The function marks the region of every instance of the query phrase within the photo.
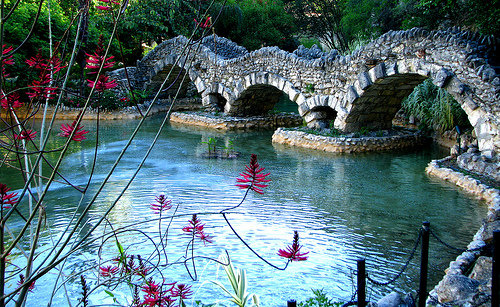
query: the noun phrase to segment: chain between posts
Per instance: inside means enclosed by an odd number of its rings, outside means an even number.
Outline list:
[[[482,247],[481,247],[470,249],[461,249],[453,246],[445,242],[440,238],[436,235],[432,229],[429,229],[430,234],[440,243],[446,247],[450,249],[454,250],[459,253],[469,252],[480,251],[484,248]]]
[[[386,282],[381,282],[373,279],[367,274],[366,276],[369,281],[376,285],[381,286],[385,286],[390,284],[394,282],[401,277],[404,272],[407,268],[409,264],[414,257],[422,236],[422,231],[420,228],[419,233],[419,234],[416,241],[412,251],[411,252],[409,257],[406,262],[396,276],[390,280]]]

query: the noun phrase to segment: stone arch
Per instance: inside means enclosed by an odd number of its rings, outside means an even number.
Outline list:
[[[330,128],[337,117],[338,112],[330,107],[328,106],[316,106],[311,109],[306,117],[308,127],[313,128],[321,129],[326,128]]]
[[[158,98],[162,99],[163,98],[174,97],[180,88],[179,97],[185,96],[190,83],[193,82],[199,92],[199,85],[196,81],[198,74],[193,70],[188,71],[180,64],[184,62],[175,55],[169,55],[164,58],[156,62],[150,71],[148,80],[143,84],[143,89],[148,91],[151,97],[155,95],[167,77],[168,75],[168,78],[163,89]]]
[[[498,147],[499,141],[497,133],[498,129],[485,111],[480,108],[479,98],[450,70],[435,64],[430,64],[421,59],[407,59],[396,62],[388,63],[380,63],[368,71],[358,74],[357,79],[352,85],[347,86],[342,110],[336,120],[335,127],[347,132],[357,131],[363,127],[373,129],[388,129],[392,126],[391,122],[401,105],[402,100],[410,94],[416,86],[430,77],[434,84],[446,90],[460,103],[476,133],[480,149],[485,150]]]
[[[233,94],[235,98],[226,105],[226,113],[241,116],[248,116],[261,115],[265,114],[274,107],[281,97],[283,93],[287,95],[291,101],[297,103],[300,93],[293,85],[293,84],[284,78],[274,74],[265,72],[261,73],[252,73],[244,77],[237,85]]]
[[[204,95],[202,99],[202,103],[204,107],[208,110],[220,112],[224,111],[225,106],[227,102],[227,99],[222,96],[221,94],[217,93],[209,93],[205,95]]]

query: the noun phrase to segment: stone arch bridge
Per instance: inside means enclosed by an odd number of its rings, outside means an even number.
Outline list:
[[[173,69],[167,84],[187,77],[195,86],[205,106],[219,109],[227,114],[237,116],[247,116],[263,114],[272,109],[284,92],[296,104],[299,112],[310,127],[322,127],[333,121],[336,128],[346,132],[353,132],[361,128],[388,129],[404,98],[411,93],[415,86],[429,78],[438,86],[447,90],[461,104],[474,128],[480,150],[492,154],[500,153],[500,81],[491,62],[491,54],[497,44],[493,37],[485,37],[455,28],[446,30],[431,31],[416,28],[406,31],[390,31],[348,56],[339,55],[335,50],[325,54],[316,48],[307,49],[302,47],[291,53],[272,47],[267,47],[251,52],[224,38],[213,36],[204,38],[200,44],[194,44],[184,52],[189,40],[181,36],[163,42],[139,61],[136,68],[129,68],[134,88],[157,90],[170,70]]]

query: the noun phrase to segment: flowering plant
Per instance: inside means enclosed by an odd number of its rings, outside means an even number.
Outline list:
[[[0,305],[30,305],[29,298],[37,293],[39,287],[51,287],[50,301],[60,294],[73,304],[75,297],[64,288],[74,280],[80,280],[82,292],[79,301],[84,307],[90,304],[91,295],[103,291],[113,298],[113,303],[134,306],[183,306],[194,292],[188,283],[169,279],[166,270],[175,265],[183,266],[193,280],[197,280],[197,260],[208,258],[216,262],[220,261],[201,254],[200,250],[218,241],[203,213],[190,214],[190,218],[177,212],[178,206],[164,195],[158,195],[150,205],[150,220],[158,221],[158,241],[153,240],[141,227],[147,222],[139,222],[117,228],[109,217],[128,189],[151,152],[169,117],[167,113],[155,136],[144,151],[144,156],[134,172],[120,188],[119,194],[106,193],[113,176],[159,96],[158,92],[117,155],[107,175],[95,180],[94,171],[98,167],[99,129],[99,112],[103,108],[102,99],[119,84],[105,72],[116,64],[109,50],[115,38],[115,30],[106,41],[101,37],[94,52],[87,52],[79,66],[88,72],[83,80],[89,95],[77,94],[74,88],[68,89],[68,80],[75,68],[80,46],[84,44],[91,1],[81,1],[77,15],[58,42],[54,43],[50,39],[50,55],[39,53],[19,62],[30,72],[28,86],[5,88],[4,81],[10,66],[14,64],[14,55],[22,46],[2,45],[0,52],[0,114],[5,128],[1,129],[2,167],[19,170],[20,182],[10,179],[16,176],[3,177],[0,186]],[[277,268],[282,269],[267,261],[240,236],[229,220],[229,212],[243,204],[250,191],[262,194],[270,181],[257,161],[257,156],[252,154],[250,162],[235,184],[246,191],[239,204],[213,213],[222,217],[238,239],[263,261]],[[46,217],[55,211],[48,195],[58,190],[54,183],[67,187],[79,195],[78,200],[67,220],[61,219],[64,224],[60,233],[53,234],[46,225]],[[71,165],[70,170],[80,166],[67,154],[82,142],[88,147],[93,140],[93,157],[83,161],[85,172],[75,178],[66,174],[62,165]],[[95,8],[102,14],[112,14],[114,29],[126,10],[129,1],[101,0]],[[90,248],[97,249],[96,260],[84,263],[84,268],[68,270],[68,261],[76,254]],[[78,115],[59,125],[54,122],[60,113],[63,100],[74,101],[78,102]],[[154,246],[152,255],[144,255],[144,250],[134,251],[130,243],[122,239],[132,232]],[[171,235],[179,236],[186,243],[182,258],[171,260],[167,249]],[[82,120],[92,106],[97,110],[95,130],[86,130]],[[287,256],[287,263],[304,257],[297,240],[290,252],[296,251],[292,258]],[[190,65],[189,49],[199,47],[191,40],[181,57],[187,61],[178,65]],[[128,289],[130,294],[121,301],[112,292],[123,287]],[[118,250],[116,257],[109,260],[103,250],[110,250],[109,245]],[[183,220],[183,228],[173,229],[174,220]],[[207,18],[201,27],[211,27],[211,19]],[[167,76],[164,81],[165,88],[171,85]],[[97,203],[105,195],[106,203]],[[49,103],[53,106],[52,113],[48,113]],[[9,12],[4,18],[8,23]]]

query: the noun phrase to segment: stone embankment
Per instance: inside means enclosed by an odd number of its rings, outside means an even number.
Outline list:
[[[353,153],[358,152],[381,151],[408,148],[415,147],[427,142],[427,138],[418,132],[413,132],[405,130],[399,131],[395,134],[386,136],[379,136],[349,137],[343,136],[337,137],[311,134],[303,131],[293,130],[278,128],[273,135],[272,140],[275,143],[283,144],[330,152]]]
[[[454,260],[445,271],[445,276],[430,293],[427,303],[432,306],[491,306],[492,258],[488,253],[491,249],[493,238],[493,231],[500,230],[500,195],[498,177],[500,165],[496,159],[492,160],[481,155],[477,152],[471,151],[458,157],[457,164],[462,168],[485,175],[487,175],[486,180],[497,188],[489,186],[474,178],[448,167],[453,159],[452,157],[432,161],[425,171],[430,175],[452,182],[469,193],[486,201],[488,205],[488,214],[482,225],[475,235],[465,251]],[[485,173],[484,169],[491,170]]]
[[[240,117],[234,117],[221,114],[217,115],[205,112],[195,113],[173,112],[170,117],[170,122],[197,126],[220,130],[251,130],[270,129],[280,127],[294,127],[302,124],[302,119],[298,114],[283,113],[264,116]]]
[[[104,120],[116,120],[137,119],[142,117],[147,111],[149,105],[147,101],[145,104],[142,104],[137,107],[134,106],[122,108],[120,110],[112,111],[103,110],[99,112],[99,119]],[[201,101],[199,99],[191,98],[177,99],[172,109],[173,111],[193,111],[202,109]],[[56,120],[75,120],[82,110],[82,108],[78,108],[63,106],[62,105],[57,112]],[[169,111],[170,106],[170,102],[166,100],[162,100],[153,105],[147,116]],[[42,109],[29,115],[26,109],[21,108],[15,112],[19,118],[29,118],[40,119],[45,115]],[[97,120],[97,110],[90,108],[85,111],[82,120]],[[46,114],[47,118],[52,118],[54,114],[55,108],[54,106],[49,106]],[[5,118],[6,113],[2,113],[0,117]]]

